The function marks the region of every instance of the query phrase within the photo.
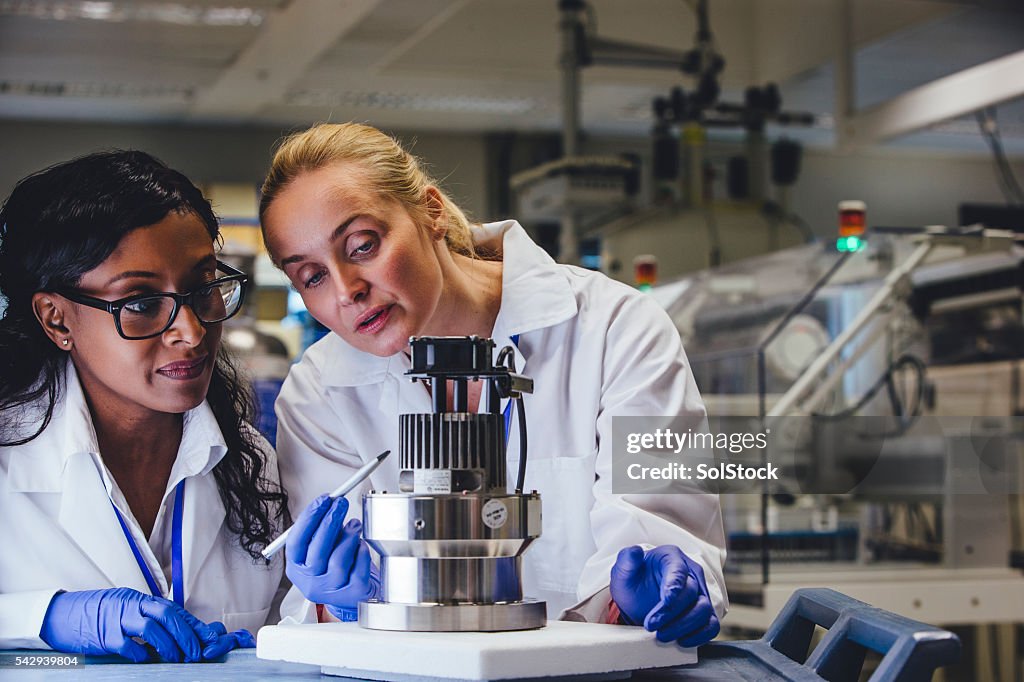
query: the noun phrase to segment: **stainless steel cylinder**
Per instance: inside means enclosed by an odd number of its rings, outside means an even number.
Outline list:
[[[513,602],[522,600],[522,591],[520,581],[520,557],[505,557],[482,559],[429,559],[395,556],[382,558],[382,576],[383,600],[389,602],[434,604],[485,603]]]
[[[490,494],[413,495],[405,494],[369,493],[363,499],[364,538],[382,557],[407,556],[426,558],[481,558],[520,555],[541,532],[541,503],[539,495]]]
[[[382,598],[360,604],[359,624],[374,629],[445,631],[450,630],[484,631],[529,629],[543,626],[546,620],[546,603],[522,600],[521,555],[541,532],[541,503],[539,495],[492,494],[422,495],[371,493],[363,498],[364,539],[381,557]]]
[[[359,624],[364,628],[380,630],[430,632],[493,632],[536,629],[542,627],[546,621],[546,602],[529,600],[508,604],[476,604],[442,605],[391,603],[380,601],[360,602],[358,609]]]

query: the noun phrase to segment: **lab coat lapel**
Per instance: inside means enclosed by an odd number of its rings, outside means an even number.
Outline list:
[[[77,453],[70,456],[63,474],[64,482],[58,521],[69,538],[82,549],[83,560],[91,561],[114,587],[130,587],[148,594],[149,588],[122,531],[110,500],[109,493],[93,456],[87,453]]]
[[[182,548],[183,588],[186,596],[192,593],[195,581],[221,533],[227,513],[213,471],[227,454],[227,445],[212,409],[206,401],[185,414],[181,443],[168,487],[176,487],[181,480],[185,479],[182,521]],[[173,514],[173,498],[168,498],[166,513]],[[228,542],[238,542],[235,537]]]
[[[432,403],[428,393],[420,382],[411,381],[405,374],[411,367],[411,361],[405,353],[401,352],[389,357],[387,378],[381,383],[381,392],[378,407],[382,412],[392,417],[396,414],[413,413],[427,413],[432,411]],[[395,433],[397,438],[397,423]]]
[[[399,404],[399,396],[405,384],[413,384],[403,375],[404,371],[399,365],[399,358],[395,355],[388,364],[388,371],[380,385],[380,396],[378,402],[378,409],[387,414],[395,414],[395,409]]]
[[[130,587],[148,594],[149,588],[120,526],[111,501],[112,482],[107,479],[95,453],[99,450],[90,414],[74,367],[69,360],[65,368],[65,398],[55,411],[52,421],[33,444],[39,449],[60,454],[60,467],[48,467],[49,474],[60,477],[61,500],[57,521],[69,538],[81,548],[84,560],[89,561],[116,587]]]
[[[501,306],[495,321],[493,337],[498,344],[511,344],[511,337],[560,324],[578,314],[578,308],[574,291],[569,279],[572,275],[563,266],[557,265],[553,259],[530,239],[523,228],[515,221],[488,224],[477,230],[480,234],[473,236],[484,242],[501,237],[503,261]],[[522,338],[519,344],[515,344],[516,368],[521,373],[525,367],[527,353],[522,352],[522,346],[529,346]]]
[[[226,516],[226,510],[219,493],[216,481],[212,473],[189,477],[185,486],[185,498],[183,508],[182,533],[183,538],[182,563],[184,568],[183,587],[186,596],[193,593],[196,580],[202,569],[204,563],[220,537]],[[237,542],[237,538],[232,538],[229,542]]]

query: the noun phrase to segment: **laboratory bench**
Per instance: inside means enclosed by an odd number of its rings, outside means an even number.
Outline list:
[[[931,680],[935,670],[958,661],[961,643],[955,634],[879,609],[830,589],[806,588],[795,591],[761,639],[745,641],[716,641],[699,648],[697,664],[634,672],[632,679],[641,682],[709,682],[713,680],[740,680],[813,682],[824,679],[856,680],[864,662],[873,653],[880,659],[871,677],[872,682],[913,682]],[[14,665],[12,655],[47,656],[56,652],[0,652],[0,679],[25,680],[100,680],[114,682],[152,678],[163,680],[311,680],[321,677],[319,666],[259,659],[253,649],[230,652],[222,661],[197,664],[125,664],[115,657],[98,658],[80,657],[83,665],[73,668],[20,668]],[[816,631],[825,631],[814,647]]]

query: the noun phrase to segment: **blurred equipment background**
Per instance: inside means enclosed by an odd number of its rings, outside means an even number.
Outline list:
[[[249,273],[254,283],[245,312],[229,323],[225,338],[254,382],[263,433],[273,438],[272,401],[291,363],[324,332],[267,257],[257,222],[258,191],[274,145],[284,134],[319,121],[368,121],[406,142],[474,220],[517,218],[557,260],[593,268],[649,292],[670,314],[679,331],[710,413],[768,419],[786,413],[813,424],[791,448],[800,475],[832,485],[865,470],[865,451],[844,429],[859,419],[885,419],[895,457],[924,473],[920,490],[723,495],[730,547],[728,569],[733,606],[725,628],[763,630],[795,587],[822,584],[919,620],[960,628],[968,652],[976,653],[946,679],[1006,680],[1023,678],[1015,627],[1024,620],[1024,513],[1020,494],[962,495],[946,449],[920,430],[927,419],[976,419],[983,434],[1015,438],[1015,418],[1024,414],[1024,270],[1020,239],[1024,226],[1024,5],[1015,0],[0,0],[0,191],[5,197],[19,178],[55,162],[111,146],[144,149],[201,183],[223,222],[225,257]]]

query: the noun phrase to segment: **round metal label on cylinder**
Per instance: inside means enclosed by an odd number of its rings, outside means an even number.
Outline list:
[[[503,527],[506,523],[508,519],[508,511],[505,503],[498,499],[489,499],[483,506],[481,510],[481,514],[483,522],[486,526],[492,529],[497,529]]]

